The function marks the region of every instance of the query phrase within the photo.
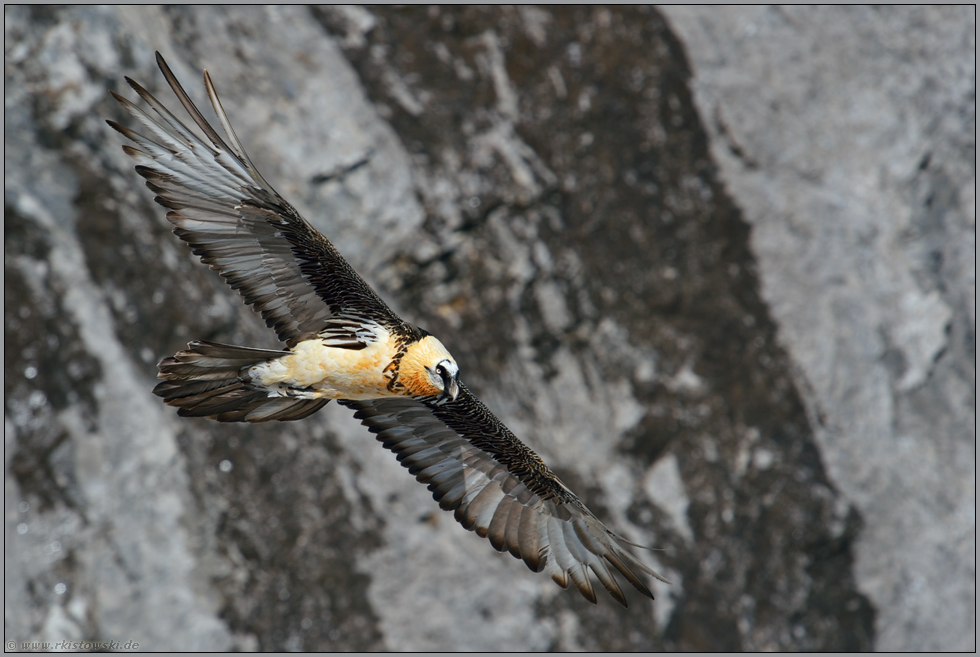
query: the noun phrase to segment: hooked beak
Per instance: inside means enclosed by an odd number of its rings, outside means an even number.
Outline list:
[[[447,375],[444,379],[444,390],[442,396],[449,401],[454,401],[457,399],[459,392],[458,380],[456,375]]]

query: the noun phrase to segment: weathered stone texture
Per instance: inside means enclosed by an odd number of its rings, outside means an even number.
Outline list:
[[[975,7],[882,8],[794,8],[708,11],[673,8],[666,12],[691,55],[694,95],[725,183],[752,227],[752,249],[758,260],[763,295],[795,364],[830,480],[860,512],[865,524],[855,547],[857,585],[877,608],[877,648],[884,650],[975,650],[975,530],[976,126]]]
[[[659,650],[829,650],[970,648],[974,624],[975,122],[971,14],[968,10],[668,10],[587,8],[39,8],[5,7],[5,198],[4,225],[5,641],[132,640],[151,650]],[[249,426],[180,419],[151,394],[157,362],[193,338],[272,347],[275,336],[179,242],[104,119],[131,122],[106,91],[134,95],[122,80],[127,74],[176,107],[152,57],[163,53],[192,96],[206,106],[199,70],[209,69],[238,134],[261,171],[405,317],[440,336],[460,362],[466,382],[610,525],[633,540],[665,549],[641,555],[677,583],[655,586],[655,603],[633,594],[625,611],[606,598],[595,608],[457,525],[346,410],[335,405],[299,423]]]

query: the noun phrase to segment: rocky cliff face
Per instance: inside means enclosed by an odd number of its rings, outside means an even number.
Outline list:
[[[975,72],[972,10],[747,10],[539,9],[39,9],[12,7],[5,10],[5,641],[135,641],[147,649],[494,650],[972,649],[975,618]],[[127,93],[126,74],[171,103],[152,51],[162,51],[193,97],[204,99],[199,70],[208,69],[255,164],[405,317],[441,337],[460,362],[466,383],[613,527],[637,542],[664,548],[642,556],[677,584],[655,586],[655,603],[633,595],[628,611],[604,600],[594,607],[460,528],[345,409],[332,405],[301,423],[248,426],[179,419],[150,394],[158,361],[194,338],[272,347],[275,336],[178,241],[104,120],[128,121],[106,90]]]

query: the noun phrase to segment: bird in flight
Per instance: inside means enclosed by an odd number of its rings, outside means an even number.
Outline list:
[[[164,77],[203,137],[191,130],[136,81],[125,79],[153,111],[153,115],[112,91],[112,95],[145,129],[140,133],[110,120],[108,124],[134,144],[122,146],[175,227],[174,232],[257,311],[285,345],[279,351],[198,341],[159,363],[159,383],[153,391],[182,416],[205,417],[224,422],[286,421],[304,419],[334,399],[348,408],[421,483],[426,484],[441,508],[452,512],[463,527],[489,539],[495,549],[523,560],[533,572],[546,572],[563,589],[571,582],[588,601],[597,603],[589,570],[618,603],[628,604],[614,571],[652,600],[653,596],[639,575],[644,573],[667,582],[622,546],[630,543],[604,526],[543,462],[488,410],[459,379],[459,364],[437,338],[399,318],[343,258],[330,241],[309,224],[258,172],[237,138],[206,70],[203,83],[225,136],[221,136],[202,115],[159,53],[155,57]]]

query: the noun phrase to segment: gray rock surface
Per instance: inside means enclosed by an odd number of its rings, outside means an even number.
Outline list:
[[[5,7],[4,418],[5,452],[5,641],[134,641],[149,650],[544,650],[969,648],[975,611],[974,414],[975,111],[970,14],[913,11],[717,12],[643,9],[32,8]],[[439,335],[461,363],[466,382],[611,525],[635,541],[665,548],[641,555],[676,584],[654,586],[655,603],[633,594],[627,611],[604,599],[595,608],[459,527],[345,409],[332,405],[301,423],[246,426],[180,419],[151,395],[157,362],[193,338],[273,347],[274,335],[178,241],[104,119],[130,122],[106,91],[135,96],[121,80],[127,74],[175,106],[152,59],[158,48],[194,97],[204,101],[200,69],[209,68],[238,134],[261,171],[405,317]],[[747,24],[768,36],[748,39]]]
[[[976,493],[975,401],[976,257],[975,6],[938,8],[789,8],[702,10],[676,7],[664,10],[691,57],[694,95],[724,181],[753,228],[751,245],[759,264],[762,293],[780,329],[780,339],[799,368],[799,379],[831,482],[859,509],[865,523],[856,545],[855,581],[875,607],[878,650],[976,650]]]

